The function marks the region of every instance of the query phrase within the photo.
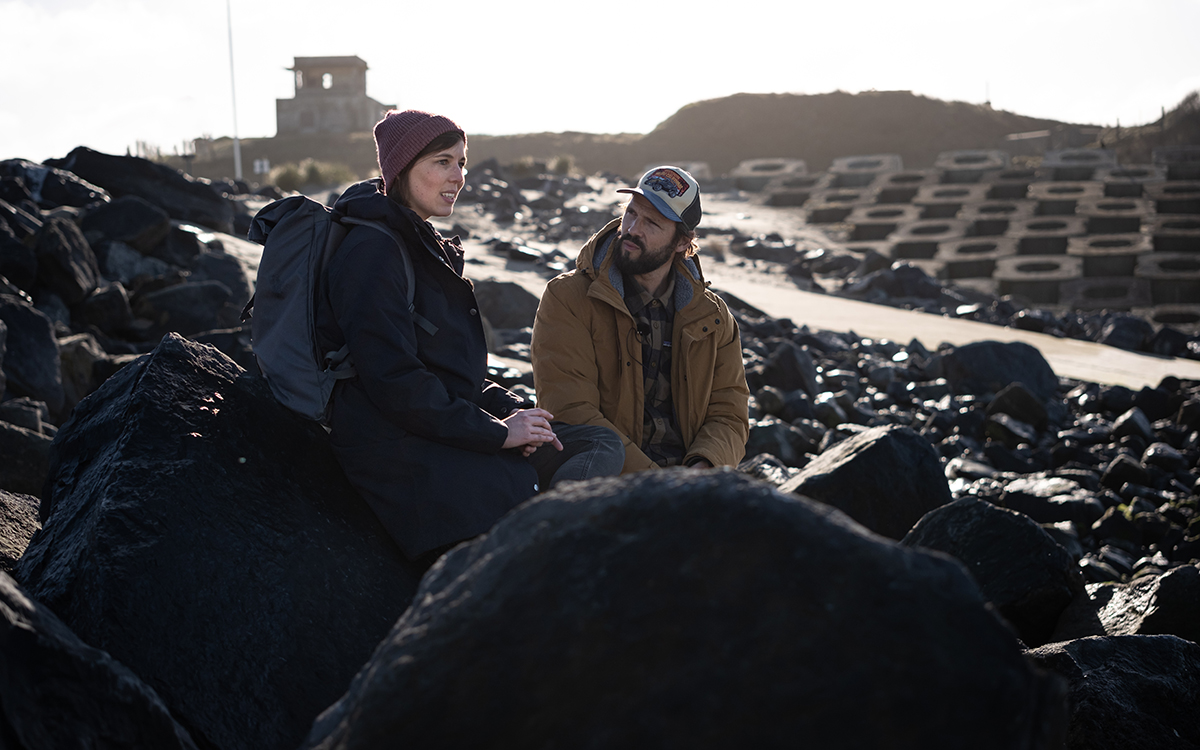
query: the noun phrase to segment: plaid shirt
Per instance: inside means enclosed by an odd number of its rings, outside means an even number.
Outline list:
[[[631,277],[624,276],[625,295],[624,300],[633,318],[642,349],[642,363],[644,382],[643,438],[640,447],[649,458],[660,466],[671,466],[680,464],[685,454],[685,447],[680,433],[671,395],[671,338],[675,311],[674,300],[675,276],[671,273],[667,289],[659,297],[654,297]]]

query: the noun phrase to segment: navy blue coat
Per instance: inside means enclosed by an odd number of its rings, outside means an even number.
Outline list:
[[[537,473],[517,450],[501,450],[508,431],[500,419],[522,405],[521,398],[485,378],[487,351],[478,306],[470,282],[462,277],[463,253],[457,239],[445,240],[426,222],[380,193],[378,179],[352,185],[334,205],[335,214],[386,222],[406,240],[415,279],[415,309],[439,329],[433,336],[417,325],[407,308],[405,270],[394,241],[374,228],[353,226],[330,261],[325,272],[325,297],[317,308],[318,339],[332,352],[347,343],[358,376],[337,384],[330,402],[331,444],[349,480],[364,497],[409,558],[487,531],[503,514],[537,492]]]

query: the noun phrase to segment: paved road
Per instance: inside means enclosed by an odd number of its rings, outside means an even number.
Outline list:
[[[704,268],[714,287],[730,292],[774,317],[787,317],[798,325],[806,324],[811,328],[843,332],[851,331],[868,338],[885,338],[904,343],[916,338],[932,351],[941,341],[959,345],[981,340],[1022,341],[1038,348],[1058,375],[1091,382],[1121,385],[1137,390],[1145,386],[1155,386],[1169,374],[1183,379],[1200,380],[1200,361],[1137,354],[1099,344],[1060,338],[1016,329],[904,310],[812,293],[756,280],[746,274],[725,272],[720,264],[711,263]]]

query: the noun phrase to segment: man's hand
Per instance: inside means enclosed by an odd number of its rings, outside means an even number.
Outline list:
[[[688,468],[693,469],[709,469],[713,468],[713,464],[712,464],[706,459],[701,458],[688,466]]]
[[[508,429],[508,436],[502,447],[504,449],[520,447],[523,455],[527,457],[544,443],[550,442],[560,451],[564,448],[550,426],[553,415],[543,409],[535,408],[515,411],[502,421]]]

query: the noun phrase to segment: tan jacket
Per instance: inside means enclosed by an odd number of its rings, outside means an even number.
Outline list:
[[[623,282],[608,246],[621,220],[615,219],[589,240],[576,261],[577,268],[550,281],[541,299],[533,329],[531,355],[538,405],[565,423],[602,425],[615,430],[625,441],[626,457],[623,472],[659,468],[642,451],[644,386],[640,343],[622,293]],[[684,462],[701,455],[715,466],[736,464],[743,458],[748,434],[748,392],[737,325],[724,302],[706,287],[696,258],[675,261],[676,274],[671,386],[680,432],[687,447]]]

